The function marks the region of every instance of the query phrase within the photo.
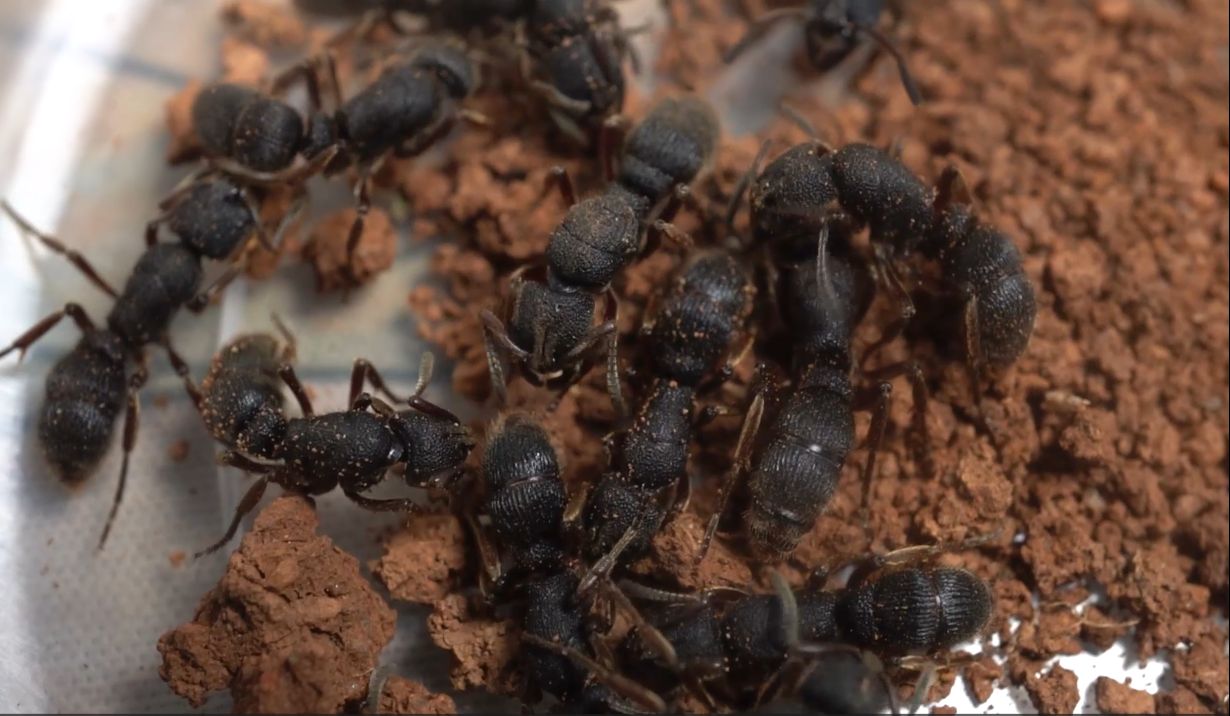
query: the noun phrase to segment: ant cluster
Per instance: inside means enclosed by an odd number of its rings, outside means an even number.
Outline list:
[[[986,368],[1010,365],[1026,348],[1035,318],[1034,294],[1012,239],[978,216],[960,174],[948,169],[931,189],[890,152],[857,142],[835,149],[813,140],[789,149],[760,169],[767,143],[730,199],[728,228],[748,195],[750,232],[726,245],[700,246],[672,223],[712,164],[721,131],[707,103],[690,95],[660,101],[628,132],[623,131],[624,59],[635,58],[611,5],[601,0],[386,0],[314,56],[291,67],[262,89],[222,83],[203,90],[192,109],[206,164],[168,197],[145,232],[148,247],[118,292],[79,254],[4,208],[25,232],[70,261],[115,301],[101,329],[73,302],[37,323],[0,353],[23,352],[67,316],[84,336],[49,374],[37,434],[52,467],[66,482],[84,479],[105,455],[120,411],[125,411],[122,471],[100,546],[120,505],[137,428],[148,346],[164,348],[209,432],[226,449],[219,461],[260,477],[245,494],[224,537],[197,555],[225,546],[270,484],[314,496],[338,489],[363,509],[412,513],[425,509],[414,498],[376,499],[364,494],[394,469],[412,486],[445,495],[470,527],[482,562],[480,590],[490,608],[519,610],[527,697],[545,691],[575,710],[664,711],[690,695],[712,708],[791,702],[835,712],[897,709],[884,665],[929,665],[985,628],[992,612],[989,586],[968,571],[936,565],[931,558],[958,545],[917,546],[858,560],[844,586],[832,587],[822,566],[798,589],[769,569],[770,592],[715,587],[688,595],[620,575],[673,516],[688,509],[693,478],[688,458],[701,426],[725,414],[743,414],[730,469],[696,555],[702,560],[730,504],[744,505],[731,536],[761,566],[786,561],[832,499],[847,458],[856,446],[854,411],[872,411],[863,478],[864,510],[887,423],[893,377],[912,382],[916,427],[925,441],[927,381],[913,360],[864,371],[868,356],[900,335],[915,312],[911,294],[917,274],[961,301],[966,364],[976,390]],[[370,178],[386,158],[416,156],[446,135],[459,118],[496,128],[491,120],[461,105],[480,85],[476,56],[458,44],[429,44],[389,62],[376,79],[344,101],[331,53],[379,22],[401,32],[408,15],[435,32],[500,39],[517,50],[523,83],[562,135],[597,147],[606,187],[581,200],[567,171],[549,175],[570,207],[551,235],[543,261],[514,271],[503,304],[480,315],[496,401],[516,376],[549,390],[566,392],[600,363],[621,427],[607,438],[608,466],[587,490],[569,496],[560,455],[536,415],[508,410],[488,428],[478,468],[466,467],[477,438],[452,412],[421,397],[433,373],[430,353],[423,356],[417,385],[407,397],[393,392],[368,360],[355,360],[346,409],[318,414],[294,371],[295,340],[289,332],[240,336],[217,353],[199,386],[166,335],[180,307],[201,312],[242,270],[252,242],[275,248],[305,202],[307,179],[352,170],[357,215],[347,241],[353,256],[370,202]],[[875,28],[882,2],[816,0],[803,9],[775,12],[756,22],[735,55],[778,18],[803,19],[809,56],[820,69],[834,66],[867,36],[892,51],[912,99],[920,96],[900,54]],[[672,283],[654,299],[641,333],[634,408],[625,403],[618,331],[620,273],[665,240],[688,252]],[[782,379],[763,362],[741,406],[723,405],[713,394],[774,330],[790,345]],[[899,302],[901,316],[863,357],[854,356],[853,335],[880,289]],[[271,189],[287,187],[298,198],[271,233],[259,216]],[[297,81],[306,85],[310,111],[302,113],[282,96]],[[202,290],[205,258],[230,263],[220,278]],[[297,399],[299,417],[286,412],[283,388]],[[633,627],[613,637],[615,614]],[[867,252],[853,240],[865,230],[871,239]],[[163,226],[176,241],[158,241]]]

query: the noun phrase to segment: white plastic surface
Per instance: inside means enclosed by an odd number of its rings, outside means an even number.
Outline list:
[[[143,396],[142,426],[128,491],[107,549],[97,554],[95,546],[118,476],[118,443],[88,483],[72,493],[48,474],[32,430],[47,370],[79,337],[67,321],[36,346],[20,366],[9,357],[0,367],[0,711],[180,711],[188,708],[158,678],[157,637],[191,617],[199,597],[218,581],[226,553],[173,567],[172,552],[191,552],[217,537],[246,484],[243,475],[214,467],[214,447],[161,355],[151,354],[154,375]],[[51,0],[44,3],[0,2],[0,192],[31,220],[85,253],[111,282],[121,284],[142,248],[141,228],[156,212],[155,203],[185,172],[166,169],[162,103],[190,77],[213,76],[219,34],[214,3],[195,0]],[[394,383],[410,385],[423,347],[414,334],[404,299],[421,272],[428,245],[405,242],[396,267],[347,301],[315,295],[309,270],[296,262],[283,266],[275,279],[257,284],[239,283],[229,291],[222,309],[177,319],[172,337],[199,377],[217,345],[243,330],[267,330],[274,309],[300,333],[301,376],[316,389],[318,406],[340,408],[351,361],[360,354],[373,360]],[[0,342],[7,341],[68,300],[80,301],[97,321],[104,317],[109,301],[58,258],[20,239],[9,224],[0,227]],[[446,686],[447,657],[424,639],[424,610],[401,608],[396,641],[385,653],[385,661],[439,689]],[[378,555],[376,536],[394,518],[362,513],[335,495],[319,500],[324,530],[363,562]],[[1161,667],[1125,672],[1124,651],[1121,646],[1100,657],[1080,656],[1063,660],[1080,675],[1083,694],[1098,673],[1151,688]],[[746,67],[718,86],[712,99],[726,109],[775,106],[771,95],[786,89],[769,83],[739,84]],[[1022,693],[1003,689],[980,711],[1002,713],[1033,709]],[[783,55],[797,38],[784,31],[756,56]],[[167,455],[170,444],[181,439],[189,442],[189,459],[177,464]],[[969,696],[959,685],[943,703],[970,710]],[[229,697],[218,694],[205,709],[229,710]]]

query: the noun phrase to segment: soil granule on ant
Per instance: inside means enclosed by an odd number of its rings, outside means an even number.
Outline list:
[[[164,659],[160,674],[173,690],[195,706],[203,705],[209,692],[229,688],[237,713],[333,713],[361,705],[366,693],[368,678],[394,631],[395,615],[360,572],[357,560],[335,547],[329,538],[315,534],[318,523],[313,503],[304,497],[285,496],[263,509],[229,561],[226,573],[216,587],[203,597],[194,620],[164,634],[157,646]]]
[[[998,600],[994,623],[1010,656],[1007,680],[1025,685],[1040,710],[1065,713],[1078,702],[1074,675],[1047,660],[1056,655],[1103,649],[1127,633],[1143,658],[1165,651],[1178,687],[1154,698],[1159,711],[1226,709],[1225,631],[1209,617],[1226,605],[1228,568],[1227,361],[1227,7],[1207,0],[1176,4],[1106,0],[1090,3],[956,0],[910,3],[893,29],[928,100],[921,108],[910,106],[888,57],[876,57],[854,80],[843,102],[823,105],[801,93],[788,99],[830,142],[900,143],[904,163],[931,183],[950,162],[963,170],[984,218],[1013,236],[1038,294],[1039,316],[1027,354],[988,385],[981,405],[992,435],[978,429],[958,336],[947,323],[921,319],[877,360],[917,359],[929,381],[929,474],[910,441],[911,394],[904,380],[895,385],[892,420],[872,494],[870,545],[857,522],[861,450],[848,461],[840,492],[796,555],[799,564],[824,564],[875,551],[996,534],[990,545],[949,556],[992,582]],[[564,206],[557,201],[533,202],[546,168],[573,156],[541,140],[545,125],[529,125],[519,135],[468,133],[453,143],[440,169],[407,171],[402,186],[420,213],[443,212],[456,229],[431,263],[442,284],[416,287],[409,300],[423,334],[455,362],[454,386],[464,395],[483,400],[489,388],[476,311],[499,306],[510,271],[537,259]],[[706,517],[739,421],[727,418],[707,430],[693,456],[704,478],[688,513],[663,529],[651,558],[633,568],[690,589],[721,583],[747,584],[752,574],[737,543],[716,547],[700,577],[692,572],[686,543]],[[741,36],[745,24],[713,2],[696,2],[696,12],[667,33],[657,69],[703,91],[721,52]],[[544,420],[564,447],[569,482],[591,481],[603,467],[600,437],[616,427],[598,375],[590,375]],[[636,364],[636,328],[649,293],[658,291],[680,257],[668,246],[634,266],[617,282],[625,363]],[[765,136],[780,139],[771,156],[806,135],[779,120],[758,136],[725,138],[704,195],[719,207]],[[466,661],[490,656],[446,631],[473,629],[462,611],[435,615],[433,637],[460,659],[454,673],[473,673]],[[974,701],[984,702],[1005,669],[986,658],[965,669]],[[897,308],[881,298],[863,324],[855,348],[865,348],[894,317]],[[514,379],[511,403],[518,408],[540,401]],[[426,200],[412,192],[423,181],[454,190]],[[1098,693],[1111,704],[1138,697],[1104,684]],[[723,394],[738,409],[745,391],[737,378]],[[593,174],[576,177],[582,196],[602,185]],[[704,245],[707,230],[685,216],[680,222]]]

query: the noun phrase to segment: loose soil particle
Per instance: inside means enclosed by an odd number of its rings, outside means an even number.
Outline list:
[[[237,711],[260,713],[334,713],[360,705],[366,694],[368,676],[376,666],[380,652],[392,637],[395,615],[360,573],[357,561],[334,546],[328,538],[314,533],[319,523],[312,503],[304,497],[286,496],[275,500],[257,516],[254,525],[230,559],[220,583],[203,598],[193,620],[164,634],[157,645],[163,659],[160,675],[175,692],[199,708],[209,692],[229,688]]]
[[[460,521],[451,514],[437,515],[418,515],[407,521],[405,527],[391,534],[385,543],[385,555],[371,564],[372,573],[384,583],[393,599],[421,604],[433,604],[448,594],[453,584],[453,578],[466,564],[466,541]]]
[[[450,696],[432,692],[420,683],[394,675],[386,683],[381,695],[379,713],[404,714],[457,714],[456,705]]]
[[[1155,713],[1154,700],[1150,694],[1133,688],[1108,677],[1099,677],[1095,683],[1095,695],[1097,706],[1103,713],[1112,714],[1150,714]]]

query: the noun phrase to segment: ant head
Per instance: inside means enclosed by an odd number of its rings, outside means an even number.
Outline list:
[[[429,70],[435,73],[447,88],[451,97],[457,100],[467,97],[478,85],[479,75],[477,66],[461,48],[447,44],[438,44],[425,47],[416,52],[411,62],[411,67]]]

